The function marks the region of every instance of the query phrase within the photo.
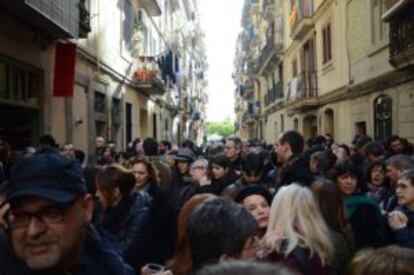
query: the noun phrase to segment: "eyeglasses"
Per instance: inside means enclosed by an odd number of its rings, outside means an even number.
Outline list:
[[[47,207],[35,213],[23,212],[9,210],[9,211],[6,215],[6,220],[8,224],[11,228],[20,228],[27,227],[30,223],[33,217],[45,224],[57,224],[62,222],[64,218],[65,214],[69,207],[65,208],[52,206],[54,207]]]

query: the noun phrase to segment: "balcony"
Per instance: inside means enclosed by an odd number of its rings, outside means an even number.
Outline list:
[[[288,85],[288,90],[286,99],[290,106],[292,110],[297,111],[305,111],[320,106],[320,102],[317,97],[318,97],[318,93],[317,74],[315,71],[303,71],[301,74],[294,78],[292,80]]]
[[[38,32],[53,40],[62,39],[78,38],[79,32],[79,20],[82,15],[81,14],[79,1],[75,1],[29,0],[2,0],[0,3],[0,9],[5,11],[9,14],[14,16],[23,23],[33,30]]]
[[[257,28],[250,24],[245,30],[245,32],[243,42],[243,49],[247,51],[249,51],[251,47],[252,48],[256,47],[259,44],[260,40],[259,32],[258,32]]]
[[[263,12],[262,17],[266,20],[270,21],[270,22],[274,20],[276,15],[276,10],[274,0],[264,0],[263,3]]]
[[[398,67],[414,64],[414,3],[412,3],[400,10],[397,15],[389,19],[389,42],[390,62],[393,66]]]
[[[243,84],[241,87],[242,91],[241,90],[241,95],[244,99],[248,99],[252,97],[254,94],[254,82],[251,80],[247,80],[244,86]]]
[[[267,107],[271,105],[276,102],[277,99],[282,99],[283,97],[283,87],[281,82],[278,82],[275,86],[268,90],[268,91],[265,95],[264,104],[265,102],[265,107]]]
[[[136,88],[148,94],[159,95],[163,95],[166,91],[164,83],[161,76],[161,72],[158,65],[153,56],[149,56],[145,57],[139,57],[139,65],[138,69],[134,72],[135,86]]]
[[[243,114],[242,118],[242,122],[245,123],[249,124],[250,123],[254,123],[254,115],[250,113],[248,113],[247,111]]]
[[[267,32],[267,39],[265,47],[262,50],[258,59],[258,74],[261,75],[271,61],[273,57],[281,54],[283,50],[283,40],[282,30],[281,26],[278,26],[278,29],[276,33],[275,29],[275,25],[276,24],[272,23],[269,28]]]
[[[90,17],[90,15],[85,3],[85,0],[81,0],[78,5],[79,11],[79,38],[86,38],[88,33],[91,32]]]
[[[140,7],[144,8],[149,16],[153,17],[161,15],[161,9],[160,5],[157,0],[140,0],[139,3]]]
[[[291,28],[291,33],[290,35],[293,40],[301,40],[306,35],[308,31],[312,29],[314,25],[312,17],[313,15],[313,6],[310,0],[302,0],[295,2],[299,5],[295,5],[292,10],[289,21]]]
[[[254,114],[255,116],[254,107],[254,103],[253,101],[249,101],[248,103],[248,107],[247,111],[244,112],[242,116],[242,122],[245,123],[254,123]]]

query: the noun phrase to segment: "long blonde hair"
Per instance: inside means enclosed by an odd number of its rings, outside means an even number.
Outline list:
[[[274,199],[271,206],[269,225],[264,240],[264,244],[268,252],[276,252],[287,257],[298,245],[310,250],[311,257],[316,253],[319,257],[323,265],[327,264],[333,257],[334,249],[329,237],[329,231],[322,217],[311,192],[307,187],[303,187],[295,183],[288,186],[283,187],[279,190]]]

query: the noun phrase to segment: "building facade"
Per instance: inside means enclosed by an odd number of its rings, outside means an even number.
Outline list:
[[[16,150],[36,143],[38,136],[44,133],[51,133],[60,144],[70,142],[87,153],[93,150],[95,136],[102,136],[115,142],[118,149],[125,148],[129,142],[136,138],[154,137],[159,140],[165,139],[177,142],[189,137],[202,140],[205,98],[204,70],[206,66],[204,48],[195,1],[139,0],[104,1],[100,0],[55,1],[47,0],[26,0],[0,2],[1,21],[0,40],[0,138],[8,140]],[[73,89],[69,95],[57,94],[58,64],[74,66]],[[59,53],[60,45],[75,45],[73,54],[74,62],[70,63],[68,55]],[[192,31],[185,33],[184,25]],[[191,96],[198,99],[191,102]]]
[[[246,1],[246,5],[255,6],[250,13],[259,42],[257,48],[248,48],[247,52],[253,53],[259,51],[243,73],[253,79],[255,105],[258,109],[252,123],[240,117],[236,124],[245,128],[249,125],[255,125],[246,138],[263,138],[273,143],[280,132],[292,129],[300,131],[307,137],[323,134],[330,134],[339,142],[350,142],[355,134],[367,134],[378,139],[383,139],[394,134],[414,140],[414,116],[412,112],[414,108],[413,95],[414,86],[413,79],[414,75],[412,54],[413,38],[409,30],[413,28],[412,14],[413,5],[408,1],[384,1],[378,0],[362,1],[302,0],[298,1],[282,0],[262,0],[260,1]],[[241,106],[246,101],[237,94]],[[239,82],[239,88],[244,84]]]

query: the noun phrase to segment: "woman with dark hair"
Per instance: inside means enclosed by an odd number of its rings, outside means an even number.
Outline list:
[[[154,167],[145,159],[133,159],[131,162],[131,168],[135,178],[135,192],[143,192],[149,196],[150,204],[150,209],[149,214],[150,220],[149,227],[151,232],[146,245],[151,246],[146,249],[147,254],[146,256],[147,262],[162,264],[164,264],[167,259],[170,258],[173,252],[175,232],[174,227],[175,226],[173,213],[169,206],[166,193],[159,187]]]
[[[148,201],[144,196],[139,193],[132,193],[135,183],[134,175],[128,170],[118,165],[110,165],[97,173],[96,181],[97,187],[97,195],[103,207],[103,212],[100,221],[101,227],[114,236],[117,241],[119,248],[127,262],[137,270],[145,263],[144,249],[146,240],[149,233],[149,208]]]
[[[171,184],[168,191],[168,196],[170,200],[171,205],[173,208],[177,216],[180,209],[185,201],[181,200],[182,192],[188,185],[192,185],[190,173],[190,166],[194,159],[194,153],[188,148],[180,149],[175,157],[175,165],[172,171],[172,179]]]
[[[314,182],[311,186],[311,190],[318,205],[323,218],[327,225],[328,226],[330,238],[335,248],[334,253],[334,257],[331,265],[333,274],[344,274],[353,254],[353,237],[351,228],[349,227],[345,216],[344,199],[343,195],[335,183],[329,180],[323,179]]]
[[[336,147],[332,150],[334,155],[335,155],[337,159],[336,160],[337,163],[343,162],[343,161],[347,160],[351,153],[350,154],[350,149],[347,145],[343,144],[340,145],[336,146],[334,146]]]
[[[234,201],[242,205],[253,215],[257,222],[258,226],[258,236],[263,237],[266,232],[269,220],[270,207],[272,200],[272,196],[270,192],[265,188],[261,186],[256,185],[252,185],[244,188],[237,194]]]
[[[367,196],[373,199],[381,206],[389,189],[388,180],[386,176],[386,167],[383,161],[378,161],[371,163],[368,167],[366,175],[367,185]]]
[[[328,173],[330,179],[336,183],[339,189],[345,198],[346,214],[347,218],[350,222],[355,239],[355,245],[357,250],[367,247],[372,246],[376,247],[382,244],[384,235],[383,228],[384,230],[380,209],[377,203],[372,199],[365,195],[366,187],[362,178],[360,169],[350,161],[344,161],[334,166],[334,168]]]
[[[230,160],[222,154],[213,157],[210,161],[210,173],[212,184],[214,194],[220,195],[226,187],[234,183],[238,178],[238,177],[231,168]]]
[[[178,218],[177,231],[177,243],[175,252],[173,257],[168,264],[174,275],[186,275],[190,273],[192,269],[192,260],[187,231],[186,230],[187,224],[190,216],[196,207],[209,200],[210,200],[216,197],[211,194],[199,194],[194,196],[186,202],[181,210]]]
[[[98,162],[99,165],[109,165],[115,163],[116,153],[112,148],[108,146],[105,146],[100,149],[102,157]]]

